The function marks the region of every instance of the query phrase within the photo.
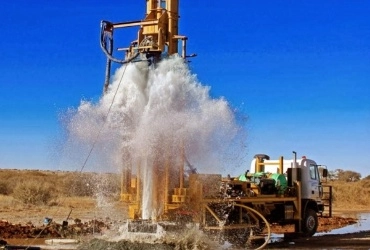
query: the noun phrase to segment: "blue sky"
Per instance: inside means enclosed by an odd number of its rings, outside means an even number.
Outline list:
[[[231,3],[223,1],[194,1],[180,2],[180,33],[189,37],[188,52],[198,54],[189,65],[192,71],[204,85],[211,86],[211,93],[214,98],[225,97],[233,108],[249,117],[245,125],[248,133],[247,146],[247,162],[257,153],[264,153],[276,158],[282,155],[289,159],[293,150],[333,169],[338,168],[357,171],[366,176],[370,174],[370,34],[370,1],[236,1]],[[69,108],[78,106],[81,98],[99,100],[104,80],[105,58],[99,47],[99,26],[102,19],[116,22],[142,19],[145,11],[145,1],[132,0],[120,1],[20,1],[4,1],[0,10],[1,19],[0,62],[0,168],[22,168],[57,169],[58,153],[55,146],[60,136],[60,127],[58,116]],[[135,38],[127,36],[127,40],[118,41],[124,47]]]

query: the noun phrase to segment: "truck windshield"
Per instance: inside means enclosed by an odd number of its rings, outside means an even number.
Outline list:
[[[310,175],[311,179],[315,180],[319,178],[318,177],[317,166],[315,165],[310,165]]]
[[[311,164],[310,167],[310,177],[312,180],[316,180],[320,181],[320,178],[319,169],[317,165]]]

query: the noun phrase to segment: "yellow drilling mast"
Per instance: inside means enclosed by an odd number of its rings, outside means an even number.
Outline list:
[[[154,63],[158,62],[163,56],[177,54],[179,49],[179,41],[182,41],[181,55],[184,59],[187,57],[186,52],[186,45],[187,37],[178,34],[179,8],[179,0],[146,0],[146,14],[144,20],[124,22],[114,23],[102,20],[101,25],[100,45],[107,57],[106,76],[104,86],[104,92],[106,92],[109,84],[111,64],[111,62],[114,62],[122,64],[134,61],[147,60]],[[132,41],[129,47],[121,48],[116,49],[119,51],[124,51],[125,55],[124,59],[119,59],[113,55],[113,38],[114,30],[124,28],[135,27],[135,25],[139,27],[137,38],[136,40]],[[189,56],[196,56],[194,54]]]
[[[112,62],[123,64],[131,62],[147,61],[151,64],[155,64],[168,55],[179,54],[183,58],[197,56],[194,54],[187,56],[186,51],[187,36],[179,35],[179,0],[146,0],[146,11],[144,20],[113,23],[105,20],[101,21],[100,45],[107,58],[104,88],[104,94],[107,91],[110,80]],[[153,199],[157,199],[157,203],[162,203],[163,213],[167,213],[169,210],[177,208],[185,202],[187,189],[184,186],[184,169],[185,159],[184,150],[181,145],[178,149],[182,152],[178,163],[171,162],[170,157],[162,162],[158,162],[153,166],[155,173],[153,176]],[[140,163],[136,166],[132,166],[131,163],[127,163],[122,172],[121,183],[121,200],[129,204],[129,218],[138,218],[142,204],[142,191],[143,181],[141,178],[142,171]],[[119,47],[114,49],[113,45],[115,29],[130,28],[132,27],[138,27],[137,38],[130,43],[128,47]],[[170,180],[170,165],[176,165],[176,180]],[[122,59],[114,55],[120,52],[124,52],[124,58]],[[181,53],[178,52],[181,47]],[[158,174],[160,171],[163,175]]]

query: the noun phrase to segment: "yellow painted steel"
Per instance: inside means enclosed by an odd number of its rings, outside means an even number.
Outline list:
[[[181,56],[185,58],[186,56],[186,45],[187,37],[178,34],[179,30],[179,0],[146,0],[146,15],[144,20],[127,22],[116,23],[112,24],[113,29],[139,26],[138,35],[137,39],[132,42],[128,48],[122,48],[118,49],[126,52],[125,60],[129,60],[137,55],[137,53],[144,54],[155,57],[159,59],[162,53],[166,53],[170,55],[178,53],[178,43],[181,39],[182,45],[182,49]]]
[[[131,165],[127,165],[129,166],[124,167],[122,171],[121,178],[121,196],[120,194],[121,201],[128,202],[129,202],[133,201],[132,192],[133,194],[132,190],[133,186],[132,185],[131,169]]]
[[[284,174],[283,171],[283,157],[282,155],[279,159],[279,174]]]
[[[265,170],[265,165],[276,165],[277,167],[277,173],[283,174],[283,158],[282,156],[278,159],[280,160],[266,162],[262,159],[258,157],[256,158],[255,165],[255,171],[256,173],[260,172],[264,172]]]
[[[140,54],[147,58],[152,57],[154,61],[159,60],[163,54],[170,55],[179,53],[179,41],[181,41],[181,57],[186,58],[186,47],[187,37],[179,34],[179,0],[146,0],[146,10],[144,20],[115,23],[104,22],[106,25],[103,31],[108,31],[113,37],[113,31],[117,29],[134,27],[138,27],[137,39],[132,41],[128,48],[119,48],[118,51],[125,51],[125,60],[129,61],[133,58]],[[159,169],[164,169],[164,181],[158,176],[153,176],[153,196],[156,203],[162,203],[165,213],[172,209],[178,208],[187,201],[188,191],[184,184],[184,152],[182,144],[181,147],[181,155],[180,163],[174,163],[169,160],[170,156],[166,162],[158,163],[153,171],[158,173]],[[125,168],[122,172],[121,185],[121,201],[129,203],[129,216],[132,220],[137,217],[141,209],[142,184],[140,166],[137,169],[136,176],[134,177],[130,166]],[[177,180],[175,185],[170,179],[170,174],[171,164],[178,164]]]
[[[169,173],[170,165],[169,159],[167,157],[165,164],[165,187],[164,194],[164,212],[167,213],[168,213],[169,207],[168,205],[169,201],[169,189],[170,177]]]

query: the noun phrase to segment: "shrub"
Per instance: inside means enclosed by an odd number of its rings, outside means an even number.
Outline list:
[[[63,191],[64,195],[69,196],[88,196],[90,197],[94,195],[94,183],[93,179],[91,175],[87,174],[76,173],[75,175],[71,175],[66,179],[64,181],[63,187],[64,185]]]
[[[17,184],[13,191],[13,197],[18,200],[26,204],[39,205],[44,205],[48,204],[48,202],[55,198],[54,192],[54,188],[49,184],[44,183],[46,182],[41,182],[34,180],[33,180],[25,182],[21,182]]]
[[[9,184],[9,182],[1,180],[0,181],[0,194],[3,195],[9,195],[11,192],[11,188]]]
[[[68,176],[63,182],[63,194],[66,196],[83,196],[92,197],[97,194],[103,194],[106,196],[118,196],[120,189],[120,176],[115,174],[108,174],[86,173],[78,173]]]

